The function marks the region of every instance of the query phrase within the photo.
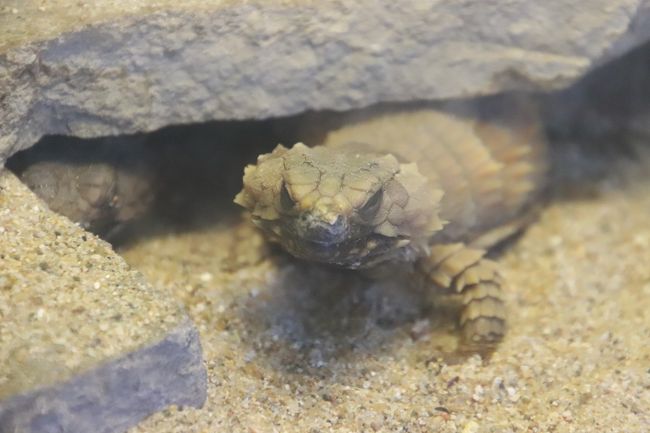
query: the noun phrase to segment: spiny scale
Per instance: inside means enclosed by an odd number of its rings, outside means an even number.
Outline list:
[[[544,188],[547,169],[547,150],[533,105],[523,98],[500,98],[477,103],[451,103],[442,106],[393,111],[386,110],[368,111],[350,117],[346,126],[329,134],[323,145],[330,147],[349,147],[351,143],[364,143],[363,149],[394,155],[401,162],[416,162],[419,170],[444,192],[439,211],[446,225],[429,239],[430,253],[418,261],[417,269],[427,276],[427,281],[440,289],[460,294],[464,306],[459,320],[465,344],[479,350],[490,349],[505,335],[506,317],[502,291],[503,282],[496,263],[484,258],[486,249],[520,229],[532,204]]]
[[[439,109],[427,108],[394,112],[383,111],[375,115],[372,111],[350,117],[348,125],[329,134],[322,145],[332,147],[345,147],[352,143],[365,143],[364,148],[383,153],[391,153],[403,162],[416,162],[421,173],[437,182],[444,192],[441,208],[442,218],[448,222],[445,228],[436,236],[436,240],[469,242],[472,238],[517,216],[533,201],[543,188],[547,167],[546,144],[534,116],[534,106],[516,99],[511,113],[500,110],[492,115],[488,108],[467,103],[461,114],[444,112]]]

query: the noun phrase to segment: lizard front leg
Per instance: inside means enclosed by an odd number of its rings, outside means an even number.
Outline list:
[[[460,243],[432,246],[430,255],[419,262],[418,267],[424,274],[428,282],[445,291],[460,294],[462,302],[462,309],[460,314],[459,323],[461,328],[463,346],[478,350],[492,349],[503,338],[506,328],[506,310],[502,292],[503,281],[498,272],[498,265],[493,261],[484,258],[485,250],[472,248]]]

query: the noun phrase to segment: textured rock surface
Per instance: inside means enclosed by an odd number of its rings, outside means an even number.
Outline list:
[[[197,332],[174,298],[165,290],[152,288],[104,243],[63,218],[51,212],[9,172],[0,173],[0,432],[33,432],[50,431],[83,432],[94,431],[109,432],[122,431],[147,415],[171,404],[201,406],[205,397],[205,374]]]
[[[0,143],[0,161],[46,134],[92,136],[150,130],[172,123],[192,122],[218,118],[257,118],[290,114],[310,108],[348,109],[386,100],[431,99],[485,94],[513,88],[546,89],[565,85],[594,65],[647,38],[648,0],[554,0],[541,3],[524,0],[513,0],[496,7],[485,1],[438,2],[418,0],[404,2],[339,0],[328,2],[290,1],[215,2],[207,5],[193,0],[180,6],[171,1],[147,2],[103,1],[91,5],[67,0],[50,4],[31,0],[4,7],[0,13]]]

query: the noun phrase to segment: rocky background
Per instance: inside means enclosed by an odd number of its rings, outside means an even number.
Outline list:
[[[514,0],[498,5],[478,0],[448,2],[411,0],[401,2],[342,0],[324,2],[276,1],[126,1],[110,0],[93,2],[16,0],[4,3],[0,15],[0,160],[35,143],[44,134],[59,134],[88,137],[150,131],[166,125],[220,119],[256,119],[294,114],[309,109],[352,109],[383,101],[469,97],[516,89],[549,90],[565,87],[593,68],[650,39],[650,3],[645,0],[556,0],[546,1]]]

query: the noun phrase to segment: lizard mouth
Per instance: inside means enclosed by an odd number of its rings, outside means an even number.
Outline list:
[[[374,234],[360,239],[350,239],[343,241],[322,241],[299,238],[285,238],[280,241],[283,245],[292,255],[305,260],[340,266],[346,268],[353,269],[369,267],[393,258],[396,251],[400,249],[398,245],[401,239]]]
[[[308,244],[312,244],[317,248],[322,248],[326,249],[346,242],[350,237],[350,227],[346,218],[340,216],[330,224],[319,219],[309,218],[301,218],[294,228],[297,236]]]

